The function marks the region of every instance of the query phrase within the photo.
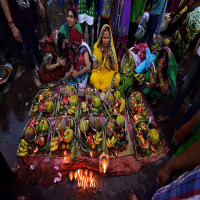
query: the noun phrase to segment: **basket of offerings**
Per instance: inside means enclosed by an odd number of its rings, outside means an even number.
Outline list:
[[[105,97],[105,102],[104,100],[105,104],[104,105],[108,114],[110,115],[115,114],[120,114],[124,115],[126,111],[125,102],[125,98],[122,97],[120,92],[117,90],[109,90],[108,92],[107,90]]]
[[[162,152],[163,152],[163,148],[160,142],[160,134],[157,129],[149,120],[150,119],[145,119],[140,121],[139,121],[136,125],[134,129],[135,134],[134,136],[135,142],[135,146],[136,156],[137,160],[141,160],[144,159],[157,155]]]
[[[127,72],[125,73],[129,73],[129,71],[128,69],[133,69],[135,68],[135,64],[134,59],[135,61],[135,55],[132,51],[132,50],[134,47],[129,48],[131,49],[127,49],[125,46],[124,49],[126,52],[123,56],[121,60],[121,70],[123,70]],[[127,69],[128,71],[126,71]],[[122,74],[124,74],[123,72]],[[121,71],[120,72],[121,74]]]
[[[31,108],[29,112],[29,115],[33,117],[44,117],[49,118],[54,116],[56,107],[56,101],[55,101],[53,92],[48,89],[43,89],[38,92],[35,98],[32,102],[32,104]]]
[[[60,117],[59,116],[56,120],[54,133],[50,144],[50,156],[55,157],[67,157],[67,154],[70,158],[71,159],[75,159],[77,154],[78,145],[76,133],[76,124],[75,119],[69,116],[66,117],[64,116]]]
[[[27,123],[23,131],[22,137],[21,137],[17,152],[17,155],[21,157],[24,157],[28,155],[36,155],[47,154],[49,151],[49,144],[51,136],[51,127],[49,122],[47,118],[41,117],[37,117],[30,119]]]
[[[85,117],[80,120],[78,131],[79,129],[80,144],[81,150],[83,155],[89,155],[92,157],[96,157],[100,155],[104,148],[104,136],[103,127],[101,122],[99,118],[95,117],[91,117],[87,118]]]
[[[83,95],[80,110],[80,117],[97,116],[102,116],[103,114],[103,110],[104,110],[103,106],[103,102],[101,100],[99,93],[94,89],[89,88],[85,89],[85,94]]]
[[[117,156],[124,156],[129,155],[134,153],[133,150],[129,133],[128,132],[126,121],[122,115],[112,115],[114,116],[110,116],[106,119],[105,126],[106,144],[106,152],[112,156],[112,155]]]
[[[138,92],[132,92],[130,96],[127,98],[126,103],[127,107],[127,111],[129,123],[136,123],[141,120],[149,117],[147,115],[146,107],[143,101],[142,95],[141,93],[137,91]]]
[[[56,114],[58,116],[66,116],[68,115],[74,118],[77,118],[78,114],[78,97],[76,89],[73,86],[67,85],[63,87],[65,88],[61,88],[59,92],[60,94],[60,96],[57,103]]]
[[[7,63],[6,65],[0,65],[0,85],[4,84],[5,83],[6,83],[10,76],[12,71],[12,66],[11,65]]]

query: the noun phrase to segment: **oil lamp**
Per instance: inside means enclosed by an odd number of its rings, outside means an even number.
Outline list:
[[[109,161],[110,157],[103,152],[100,156],[99,161],[99,168],[100,172],[105,173],[106,173],[107,170],[109,165]]]

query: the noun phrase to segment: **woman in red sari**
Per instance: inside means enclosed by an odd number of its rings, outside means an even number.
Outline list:
[[[66,79],[65,80],[66,84],[73,85],[77,88],[77,84],[82,84],[85,86],[86,86],[88,77],[89,77],[89,72],[91,69],[90,64],[91,66],[91,61],[92,55],[91,51],[87,43],[83,41],[83,37],[81,33],[75,28],[72,28],[70,31],[69,39],[70,47],[70,59],[71,63],[70,68],[71,68],[69,72],[65,74]]]
[[[66,72],[68,72],[70,68],[69,67],[69,62],[66,61],[67,57],[67,52],[65,48],[65,40],[63,34],[56,30],[50,37],[46,39],[46,43],[44,48],[43,55],[44,55],[42,64],[38,71],[38,74],[42,83],[45,84],[49,84],[49,83],[61,81],[64,77]]]

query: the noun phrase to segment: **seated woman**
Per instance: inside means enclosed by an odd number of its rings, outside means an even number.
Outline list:
[[[143,89],[144,94],[153,98],[152,104],[157,104],[157,100],[161,99],[163,95],[169,95],[173,98],[176,96],[177,92],[176,80],[177,70],[177,64],[173,54],[169,48],[165,47],[161,49],[161,50],[154,61],[153,66],[151,66],[151,70],[145,74],[145,82],[146,80],[145,86]]]
[[[69,68],[65,58],[67,59],[66,55],[65,46],[65,40],[63,34],[56,30],[50,37],[46,39],[46,43],[44,48],[43,55],[44,55],[42,64],[38,71],[38,74],[42,83],[44,84],[48,84],[54,82],[59,81],[64,77],[66,72],[69,71]]]
[[[62,25],[60,29],[60,32],[64,35],[66,40],[68,41],[69,39],[69,35],[71,28],[76,28],[82,35],[82,30],[80,25],[75,23],[77,22],[77,16],[76,12],[73,8],[69,8],[67,11],[67,22]]]
[[[118,86],[120,81],[120,76],[118,72],[118,65],[117,58],[114,46],[112,34],[111,29],[109,25],[105,24],[102,28],[102,29],[100,33],[98,41],[96,42],[94,46],[93,59],[93,67],[92,74],[90,78],[90,82],[97,90],[101,90],[102,92],[106,92],[111,88]]]
[[[70,66],[70,70],[69,72],[65,74],[65,80],[66,84],[73,85],[77,88],[77,84],[83,84],[84,86],[85,87],[87,83],[87,80],[89,76],[90,67],[91,63],[90,61],[92,56],[91,51],[88,45],[88,44],[83,41],[83,37],[82,35],[77,29],[73,28],[70,31],[69,39],[70,49],[69,57],[71,62]]]

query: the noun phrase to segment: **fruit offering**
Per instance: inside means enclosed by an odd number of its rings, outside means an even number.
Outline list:
[[[97,117],[90,117],[88,118],[82,118],[79,125],[80,136],[81,146],[82,151],[86,153],[89,153],[90,150],[96,151],[98,155],[103,148],[103,130],[101,122]]]
[[[158,152],[160,143],[159,142],[159,134],[156,128],[151,124],[148,125],[148,119],[144,120],[143,120],[137,123],[135,130],[136,134],[135,138],[136,142],[136,148],[137,152],[142,156],[140,157],[148,157],[152,154],[154,154]]]
[[[39,92],[35,98],[36,99],[32,102],[31,113],[32,116],[43,116],[47,118],[52,117],[54,113],[55,107],[55,103],[54,99],[53,94],[49,89],[44,89]]]
[[[139,92],[132,92],[130,96],[128,98],[127,103],[130,119],[131,122],[135,122],[136,123],[141,120],[145,118],[146,118],[147,113],[146,108],[143,101],[142,94]]]
[[[106,93],[105,102],[105,103],[107,110],[109,114],[123,114],[124,116],[125,112],[125,99],[122,97],[120,92],[116,90],[114,91],[115,90],[110,90]]]
[[[68,155],[69,155],[70,159],[74,159],[76,158],[77,146],[77,142],[75,132],[76,129],[75,124],[75,120],[73,119],[75,118],[62,116],[57,119],[55,126],[55,131],[54,136],[50,144],[50,151],[52,156],[55,157],[55,156],[64,157]]]
[[[60,90],[60,97],[57,103],[57,107],[56,114],[59,116],[65,116],[69,115],[73,117],[77,117],[78,105],[78,97],[76,91],[76,89],[72,86],[66,85],[68,86],[66,86]]]
[[[106,144],[108,148],[110,154],[114,153],[116,150],[119,151],[123,151],[127,149],[128,140],[126,140],[126,130],[125,126],[126,126],[124,118],[122,115],[114,115],[114,116],[107,118],[105,128],[106,135],[107,139],[106,140]]]
[[[83,101],[81,103],[81,116],[84,117],[88,117],[90,115],[94,116],[98,116],[102,115],[103,109],[103,105],[102,103],[99,95],[98,92],[93,89],[89,88],[87,88],[86,90],[85,88],[85,93]]]
[[[36,154],[43,154],[47,153],[49,146],[48,147],[50,135],[50,125],[49,121],[45,118],[41,117],[37,118],[34,118],[29,121],[24,130],[23,136],[22,137],[20,141],[20,144],[18,148],[18,152],[17,155],[22,157],[27,155]]]

